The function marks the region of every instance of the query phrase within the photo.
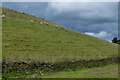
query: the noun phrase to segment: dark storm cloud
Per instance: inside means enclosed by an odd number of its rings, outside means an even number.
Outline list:
[[[29,14],[33,14],[42,18],[44,18],[46,10],[47,6],[48,8],[48,3],[46,2],[4,2],[3,4],[3,8],[4,7],[16,10],[22,12],[28,13]]]
[[[92,3],[49,3],[49,6],[47,12],[48,12],[53,14],[51,15],[46,16],[46,19],[48,19],[52,21],[56,22],[63,25],[68,28],[71,29],[82,32],[87,33],[93,33],[91,34],[90,35],[101,38],[106,40],[110,40],[115,36],[117,36],[118,24],[117,19],[118,21],[118,7],[117,3],[110,3],[112,2],[108,3],[102,2],[97,3],[93,2],[94,3],[90,2]]]
[[[30,14],[35,14],[35,15],[45,19],[50,20],[64,26],[64,27],[78,31],[103,39],[107,40],[111,40],[113,37],[119,35],[117,34],[118,30],[118,21],[117,23],[118,17],[118,7],[117,3],[113,2],[79,2],[51,2],[45,3],[38,2],[40,3],[36,3],[30,2],[32,3],[3,3],[3,6],[14,9],[19,11],[23,11]]]

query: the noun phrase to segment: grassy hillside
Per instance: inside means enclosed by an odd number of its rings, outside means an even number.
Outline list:
[[[30,15],[15,11],[3,8],[3,13],[6,17],[2,19],[2,23],[3,27],[2,26],[3,45],[3,60],[6,61],[42,61],[53,62],[71,60],[90,59],[113,57],[113,56],[117,56],[118,50],[117,51],[118,45],[116,44],[114,44],[107,41],[90,36],[82,33],[67,29],[62,27],[63,26],[56,27],[56,24],[52,22],[46,20]],[[47,24],[42,24],[39,22],[48,22],[48,26]],[[34,22],[30,21],[33,20]]]

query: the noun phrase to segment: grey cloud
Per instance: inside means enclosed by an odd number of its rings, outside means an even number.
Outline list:
[[[46,8],[48,7],[48,3],[46,2],[4,2],[3,5],[3,7],[9,8],[15,10],[22,12],[28,13],[29,14],[33,14],[42,18],[46,17],[45,16]]]
[[[109,32],[107,33],[112,35],[109,38],[104,37],[99,37],[106,40],[110,39],[116,35],[118,35],[118,7],[117,3],[56,3],[58,4],[54,3],[49,3],[49,6],[47,10],[47,13],[51,13],[51,15],[47,15],[46,18],[47,19],[58,23],[63,25],[68,28],[71,29],[82,32],[87,33],[85,32],[97,33],[101,33],[99,32],[104,31]]]
[[[104,31],[108,34],[110,34],[109,37],[110,35],[109,39],[107,36],[109,35],[106,35],[106,37],[99,37],[102,39],[109,40],[113,37],[117,35],[118,35],[118,4],[114,2],[76,2],[78,3],[74,2],[48,2],[48,3],[46,2],[42,3],[44,2],[35,3],[31,2],[33,3],[4,3],[3,5],[9,8],[11,8],[20,11],[22,10],[23,11],[30,14],[34,13],[35,15],[40,17],[57,23],[64,26],[64,27],[81,32],[85,33],[87,32],[96,34],[96,35],[103,31]],[[97,35],[96,37],[98,37]]]

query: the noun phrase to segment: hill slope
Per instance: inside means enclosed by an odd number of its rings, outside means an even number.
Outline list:
[[[64,28],[61,26],[56,26],[56,24],[52,22],[46,20],[30,15],[12,10],[3,8],[3,13],[6,17],[2,19],[3,29],[2,33],[3,37],[3,60],[6,61],[48,61],[52,62],[70,60],[90,59],[103,58],[117,56],[118,46],[117,44],[114,44],[88,35],[78,32]],[[44,22],[46,22],[49,24],[44,24]]]

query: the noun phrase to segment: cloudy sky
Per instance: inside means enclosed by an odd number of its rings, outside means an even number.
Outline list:
[[[118,3],[116,2],[5,2],[1,5],[4,7],[19,11],[24,12],[30,14],[34,14],[34,15],[44,19],[52,21],[61,25],[65,27],[66,28],[70,29],[84,33],[100,38],[106,40],[111,41],[113,37],[114,37],[118,35]]]

